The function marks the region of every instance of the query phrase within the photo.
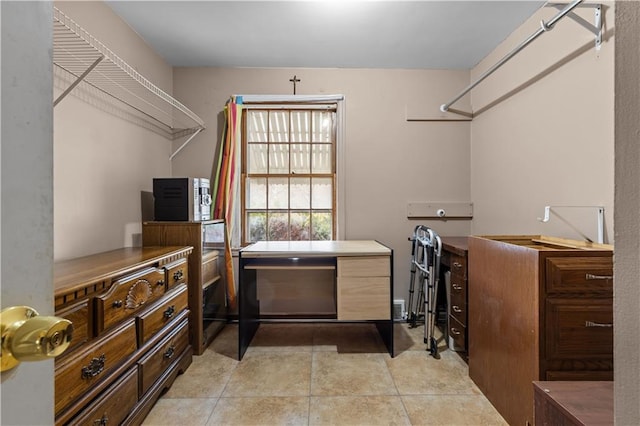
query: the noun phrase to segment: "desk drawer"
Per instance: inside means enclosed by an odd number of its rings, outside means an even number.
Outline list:
[[[74,348],[86,342],[92,336],[88,305],[88,300],[85,299],[80,303],[69,307],[57,312],[56,316],[67,319],[72,322],[73,326],[72,340],[68,348],[62,356],[56,358],[56,363],[63,358],[65,354],[70,354]]]
[[[338,257],[337,262],[337,273],[338,277],[390,277],[390,258],[387,256],[368,256],[366,257]]]
[[[56,366],[55,389],[55,408],[56,414],[73,401],[110,374],[112,370],[118,366],[137,350],[136,338],[135,322],[131,319],[96,341],[86,350],[70,358],[66,358],[63,362]]]
[[[465,299],[462,295],[451,292],[451,305],[449,308],[449,314],[456,318],[460,323],[466,326],[467,322],[467,304]]]
[[[359,277],[339,277],[337,281],[337,320],[387,320],[391,319],[390,281],[389,277],[371,277],[367,278]]]
[[[188,329],[188,321],[185,319],[181,324],[164,339],[143,358],[138,363],[141,376],[141,386],[139,396],[143,396],[173,361],[178,358],[187,347],[189,342]]]
[[[94,402],[77,417],[73,421],[74,424],[87,425],[119,425],[128,415],[135,406],[138,400],[138,371],[136,365],[126,373]]]
[[[163,270],[154,268],[150,268],[142,272],[133,276],[124,278],[115,282],[105,294],[100,296],[95,299],[96,321],[96,331],[98,334],[116,324],[120,321],[132,316],[150,303],[162,296],[165,291],[165,275]]]
[[[450,338],[454,341],[454,350],[459,351],[465,352],[467,347],[466,337],[467,335],[466,330],[466,326],[461,323],[454,317],[450,315],[448,324],[449,334]]]
[[[172,292],[160,303],[137,318],[139,346],[140,347],[181,312],[188,307],[188,294],[186,285],[182,284]]]
[[[466,257],[453,254],[450,255],[449,263],[452,276],[457,275],[466,281],[467,275],[467,259]]]
[[[611,257],[561,257],[555,258],[551,257],[546,260],[546,289],[548,293],[578,293],[582,295],[586,295],[597,293],[612,295],[613,289],[613,262]]]

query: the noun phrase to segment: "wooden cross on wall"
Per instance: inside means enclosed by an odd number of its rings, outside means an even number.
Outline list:
[[[296,83],[301,81],[299,78],[298,80],[296,75],[294,75],[292,79],[289,79],[289,81],[293,83],[293,93],[295,96],[296,92]]]

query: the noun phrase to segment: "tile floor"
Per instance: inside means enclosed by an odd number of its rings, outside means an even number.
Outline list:
[[[272,323],[261,325],[242,361],[237,362],[237,325],[226,326],[203,355],[194,357],[190,367],[157,402],[145,421],[145,425],[392,425],[507,425],[502,418],[469,378],[467,365],[456,353],[446,349],[444,341],[440,339],[440,360],[429,355],[423,342],[423,327],[411,329],[405,324],[395,324],[395,358],[390,357],[375,327],[370,324],[292,324]]]

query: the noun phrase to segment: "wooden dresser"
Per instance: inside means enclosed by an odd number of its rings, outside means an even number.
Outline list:
[[[509,424],[518,425],[533,424],[534,400],[532,382],[539,380],[613,380],[613,246],[539,236],[499,236],[495,237],[469,237],[469,289],[469,375]]]
[[[56,315],[71,320],[75,329],[69,350],[55,360],[55,412],[57,425],[66,424],[140,424],[164,389],[170,386],[178,374],[186,370],[192,359],[192,351],[188,338],[189,317],[187,284],[189,276],[187,262],[192,247],[139,247],[121,249],[54,263],[55,308]]]
[[[467,269],[468,237],[441,237],[442,247],[441,263],[443,272],[450,272],[449,294],[447,318],[447,325],[449,342],[449,347],[458,352],[465,360],[467,356],[468,335],[467,330],[468,319],[467,280],[468,274]],[[441,285],[445,283],[441,278]]]

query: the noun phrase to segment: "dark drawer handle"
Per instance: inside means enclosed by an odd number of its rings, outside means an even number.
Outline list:
[[[109,419],[105,413],[100,419],[94,420],[93,424],[97,426],[106,426],[108,423]]]
[[[464,288],[461,285],[457,284],[453,283],[455,284],[452,284],[452,286],[453,290],[458,291],[460,291]]]
[[[182,270],[177,270],[179,271],[174,272],[173,277],[174,281],[177,281],[183,278],[184,274]]]
[[[589,321],[585,321],[585,327],[613,327],[613,324],[609,323],[600,323]]]
[[[588,280],[609,280],[613,279],[613,276],[609,275],[597,275],[588,273],[585,275],[585,279]]]
[[[106,358],[104,353],[98,357],[94,357],[89,363],[88,365],[82,368],[82,378],[87,379],[95,377],[101,373],[104,369],[105,363]]]
[[[156,283],[157,286],[163,286],[165,283],[165,281],[163,280],[158,280]]]
[[[174,355],[175,352],[175,348],[172,344],[164,353],[164,358],[167,359],[171,359]]]
[[[455,335],[457,336],[461,334],[461,331],[454,327],[452,327],[451,330],[451,334]]]
[[[123,305],[123,301],[121,300],[117,300],[113,302],[112,305],[113,308],[121,308]]]
[[[461,313],[463,311],[459,306],[455,305],[453,305],[452,308],[453,311],[457,313]]]
[[[165,319],[169,319],[172,318],[175,312],[175,305],[171,305],[165,310],[163,314]]]

